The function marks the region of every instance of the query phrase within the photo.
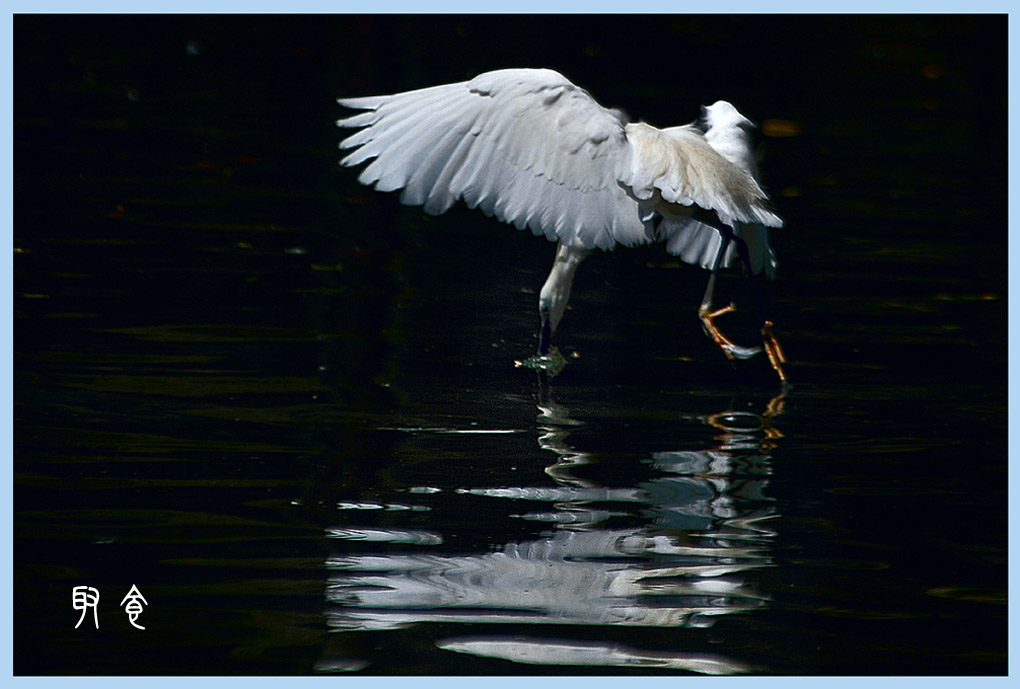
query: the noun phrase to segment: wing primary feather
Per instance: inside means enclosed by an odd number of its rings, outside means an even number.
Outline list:
[[[376,157],[375,161],[362,172],[362,182],[369,184],[375,183],[380,191],[393,191],[407,184],[413,171],[411,167],[417,166],[427,159],[428,149],[452,131],[458,131],[455,118],[448,117],[457,110],[449,106],[447,109],[436,112],[417,122],[397,123],[390,129],[384,131],[374,140],[364,145],[359,151],[361,158]]]

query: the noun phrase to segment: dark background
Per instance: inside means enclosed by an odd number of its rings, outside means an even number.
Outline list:
[[[771,564],[754,576],[772,603],[763,611],[729,616],[708,635],[681,640],[717,653],[721,644],[763,672],[783,674],[1003,674],[1006,670],[1007,23],[1004,16],[18,16],[14,18],[14,661],[17,674],[304,674],[341,667],[385,674],[513,674],[520,666],[437,651],[432,641],[464,631],[420,625],[396,635],[328,634],[325,560],[338,553],[323,531],[338,526],[340,499],[399,494],[410,486],[510,485],[507,453],[545,482],[535,443],[438,448],[385,429],[488,425],[535,431],[535,377],[512,363],[534,350],[536,295],[552,259],[553,246],[459,207],[436,219],[356,184],[354,171],[337,168],[336,97],[423,88],[510,66],[554,67],[602,102],[661,127],[691,121],[702,104],[725,98],[762,125],[762,177],[787,225],[772,235],[781,266],[765,300],[792,363],[769,495],[778,516]],[[761,361],[732,368],[701,334],[694,314],[706,276],[651,247],[592,256],[580,267],[560,346],[577,356],[555,382],[558,395],[586,424],[577,437],[596,449],[600,481],[625,486],[643,449],[684,440],[710,446],[714,431],[682,430],[684,421],[739,404],[762,406],[777,390]],[[531,527],[448,493],[433,509],[448,551],[471,552],[526,538]],[[100,629],[76,628],[69,590],[80,584],[101,589]],[[133,583],[150,602],[136,633],[116,605]],[[603,633],[628,646],[671,645],[674,637],[608,629]],[[528,672],[587,672],[588,668],[528,666]],[[744,285],[733,276],[722,287],[739,296]]]

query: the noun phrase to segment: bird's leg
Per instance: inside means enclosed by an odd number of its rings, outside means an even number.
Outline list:
[[[787,378],[782,365],[787,361],[782,348],[772,331],[773,323],[765,318],[760,292],[753,272],[746,243],[740,237],[735,237],[734,240],[750,281],[761,326],[761,333],[765,351],[771,365],[783,383],[787,384]]]
[[[715,283],[722,259],[727,249],[729,243],[733,238],[730,233],[723,233],[723,240],[715,259],[698,313],[706,333],[722,350],[728,359],[748,359],[762,350],[756,347],[750,348],[737,345],[724,335],[714,323],[715,318],[736,311],[735,305],[731,304],[713,311],[712,305]]]
[[[555,260],[548,277],[541,290],[539,301],[539,311],[541,326],[539,337],[538,354],[543,357],[548,354],[551,346],[551,339],[561,319],[569,298],[572,283],[576,269],[588,252],[583,246],[562,241],[558,244]]]
[[[772,332],[773,322],[766,320],[762,328],[762,335],[766,353],[772,366],[783,383],[787,383],[787,378],[784,370],[782,364],[786,363],[786,359],[785,354],[780,344]]]

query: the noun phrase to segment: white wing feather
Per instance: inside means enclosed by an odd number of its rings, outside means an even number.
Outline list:
[[[748,243],[753,270],[774,275],[776,261],[768,242],[768,227],[781,227],[783,221],[768,208],[768,197],[759,185],[750,145],[740,125],[749,122],[725,101],[704,109],[709,128],[705,133],[692,125],[661,130],[643,123],[626,124],[621,115],[598,104],[588,93],[554,71],[542,69],[507,69],[481,74],[473,80],[390,95],[340,99],[341,106],[367,111],[338,121],[338,126],[362,129],[341,141],[341,149],[354,149],[340,163],[350,167],[370,160],[358,180],[383,192],[402,189],[401,202],[421,206],[430,214],[442,214],[459,200],[505,222],[551,239],[601,249],[665,239],[668,251],[687,262],[711,268],[723,240],[717,229],[690,216],[695,206],[712,212]],[[730,244],[721,265],[730,265],[736,253]]]
[[[526,228],[554,240],[579,242],[589,248],[611,249],[617,243],[628,245],[648,241],[636,205],[618,183],[616,173],[629,150],[622,120],[617,114],[597,104],[586,92],[552,70],[501,70],[480,75],[471,81],[386,96],[340,99],[342,106],[370,111],[337,122],[342,127],[366,127],[343,141],[340,147],[355,150],[340,162],[350,167],[374,158],[358,179],[384,192],[403,188],[402,203],[423,206],[428,213],[440,214],[460,200],[521,229]]]
[[[643,123],[627,125],[628,138],[636,151],[631,168],[621,177],[642,206],[644,218],[653,212],[661,217],[657,230],[660,237],[666,241],[667,251],[689,263],[712,269],[723,240],[717,229],[690,216],[693,206],[713,211],[721,222],[731,227],[747,244],[752,271],[757,273],[764,269],[770,278],[775,276],[777,262],[769,244],[767,227],[782,227],[783,221],[769,209],[767,196],[757,181],[753,152],[742,124],[748,122],[728,103],[720,102],[706,109],[710,126],[705,133],[690,125],[661,130]],[[720,263],[721,267],[729,267],[738,254],[734,245],[730,243]]]

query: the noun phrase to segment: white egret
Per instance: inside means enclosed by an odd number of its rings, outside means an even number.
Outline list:
[[[338,126],[361,129],[340,142],[340,149],[353,149],[340,163],[351,167],[371,160],[357,179],[379,191],[403,190],[399,200],[438,216],[459,200],[500,220],[558,242],[555,261],[539,297],[540,328],[538,354],[545,357],[568,301],[575,270],[589,251],[663,241],[669,253],[712,271],[698,313],[706,331],[730,359],[752,357],[762,348],[737,346],[718,330],[714,319],[735,309],[733,304],[713,311],[712,302],[716,273],[739,255],[752,279],[763,270],[772,278],[777,264],[766,228],[782,226],[758,180],[756,165],[747,130],[753,124],[725,100],[702,108],[702,118],[693,124],[660,129],[641,122],[629,124],[621,112],[602,107],[585,91],[555,71],[544,69],[508,69],[484,73],[468,81],[388,95],[338,99],[339,105],[364,112],[337,121]],[[785,381],[783,352],[763,314],[756,291],[764,350],[781,380]]]

